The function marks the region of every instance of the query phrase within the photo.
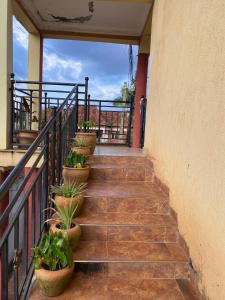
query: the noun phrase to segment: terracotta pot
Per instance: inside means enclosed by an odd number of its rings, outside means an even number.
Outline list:
[[[96,143],[96,133],[92,133],[78,132],[76,134],[76,140],[79,141],[87,143],[89,146],[90,144],[91,150],[91,154],[93,154],[95,149]]]
[[[37,137],[38,135],[38,131],[32,130],[24,130],[16,132],[16,139],[18,144],[22,144],[18,147],[21,148],[25,148],[25,149],[29,147]]]
[[[78,206],[74,215],[74,217],[77,217],[79,214],[83,205],[84,199],[83,195],[75,196],[77,197],[67,198],[63,196],[60,196],[56,195],[55,197],[55,201],[58,207],[62,209],[63,208],[69,205],[71,202],[76,205],[77,203],[78,205]]]
[[[90,166],[87,166],[83,168],[72,168],[63,166],[63,170],[62,175],[66,184],[68,183],[72,184],[74,183],[78,183],[87,182],[89,176],[90,170]]]
[[[66,230],[61,229],[57,227],[58,223],[53,223],[50,228],[51,231],[54,232],[65,232],[65,230],[68,234],[69,241],[72,248],[74,250],[77,246],[79,242],[81,234],[81,228],[79,224],[73,223],[74,227],[71,228]]]
[[[91,155],[91,147],[77,147],[75,146],[71,148],[72,152],[75,152],[83,154],[87,157]]]
[[[64,291],[72,276],[74,268],[74,264],[71,268],[68,267],[61,270],[55,271],[50,271],[43,268],[36,270],[35,271],[37,281],[41,290],[44,295],[52,297],[55,297],[59,295]]]

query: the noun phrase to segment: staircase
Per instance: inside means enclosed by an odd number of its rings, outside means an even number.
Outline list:
[[[170,212],[168,195],[162,192],[159,187],[154,181],[154,174],[152,162],[146,158],[140,150],[116,147],[110,148],[99,147],[94,158],[94,163],[91,173],[91,179],[86,194],[84,208],[77,221],[82,227],[82,235],[80,243],[74,254],[75,266],[74,278],[64,293],[56,299],[103,300],[123,300],[128,299],[165,300],[198,300],[202,297],[190,282],[190,258],[181,244],[177,224]],[[37,287],[34,287],[30,300],[44,299]]]

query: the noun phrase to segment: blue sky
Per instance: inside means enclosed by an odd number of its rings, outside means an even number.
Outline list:
[[[106,43],[82,42],[84,41],[46,39],[44,43],[44,60],[43,79],[49,81],[80,82],[84,82],[84,77],[88,76],[90,80],[89,83],[89,91],[92,98],[107,99],[113,99],[120,94],[121,87],[124,81],[128,81],[128,74],[129,70],[128,59],[128,45],[122,45]],[[27,79],[27,62],[28,34],[19,22],[14,17],[13,28],[14,54],[14,72],[17,79]],[[133,45],[134,61],[136,65],[137,51],[137,47]]]

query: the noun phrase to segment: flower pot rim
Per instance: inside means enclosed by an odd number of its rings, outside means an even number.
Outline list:
[[[71,232],[78,228],[79,226],[80,228],[80,224],[79,224],[74,221],[74,222],[71,223],[76,226],[73,227],[68,229],[62,229],[57,227],[58,223],[59,224],[61,223],[57,222],[52,223],[51,227],[54,226],[57,230],[65,232]]]
[[[35,269],[35,272],[42,271],[43,273],[43,271],[47,273],[49,273],[50,271],[51,274],[56,273],[54,274],[58,273],[59,275],[60,271],[62,273],[68,270],[70,270],[74,268],[74,261],[73,264],[71,267],[67,266],[65,268],[57,270],[54,271],[45,269],[43,266],[41,268],[37,269]]]
[[[81,168],[67,167],[63,165],[64,170],[65,169],[76,170],[85,170],[90,169],[90,166],[86,166],[82,168]]]
[[[23,133],[21,132],[30,133],[37,133],[40,131],[38,130],[18,130],[14,133],[18,134],[16,133]]]
[[[61,195],[55,194],[55,196],[62,198],[69,199],[67,200],[71,199],[75,199],[81,197],[83,197],[82,192],[80,194],[73,197],[68,197]]]
[[[72,146],[72,148],[83,149],[87,149],[87,148],[91,149],[91,146]]]
[[[96,132],[76,132],[76,135],[96,135]]]

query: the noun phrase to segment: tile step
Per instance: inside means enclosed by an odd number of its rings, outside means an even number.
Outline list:
[[[174,243],[158,243],[130,241],[115,241],[80,241],[77,248],[74,252],[74,259],[78,261],[139,261],[148,262],[146,261],[159,262],[188,262],[188,257],[184,250],[178,244]]]
[[[122,241],[124,242],[129,241],[163,243],[174,243],[178,242],[179,233],[176,226],[172,226],[158,225],[153,226],[145,225],[147,226],[133,225],[82,225],[81,227],[82,231],[81,240],[84,241]]]
[[[106,277],[104,273],[88,273],[80,271],[74,273],[71,281],[64,293],[56,298],[62,300],[76,299],[89,300],[159,300],[198,300],[201,298],[188,298],[184,297],[182,288],[179,287],[176,279],[163,279],[133,278],[127,277],[118,279],[114,277]],[[30,296],[30,300],[47,300],[48,298],[42,295],[37,283],[35,282],[32,292]],[[187,282],[187,279],[183,279],[182,282]]]
[[[80,224],[89,224],[112,225],[159,225],[170,226],[175,225],[177,224],[175,220],[171,215],[167,214],[161,214],[139,213],[109,213],[111,212],[103,213],[83,213],[83,212],[76,218],[76,222]]]
[[[158,196],[153,194],[147,197],[136,197],[128,196],[130,197],[108,196],[102,196],[96,197],[92,196],[88,197],[89,196],[85,197],[85,203],[82,210],[85,214],[102,213],[107,213],[105,212],[114,213],[151,213],[168,214],[170,209],[169,208],[169,203],[167,198]]]
[[[91,168],[90,177],[88,177],[92,180],[103,181],[118,181],[123,182],[138,181],[142,181],[153,182],[154,175],[153,168],[146,165],[145,164],[137,166],[131,163],[126,165],[121,164],[115,165],[111,164],[105,165],[107,164],[94,164]]]

